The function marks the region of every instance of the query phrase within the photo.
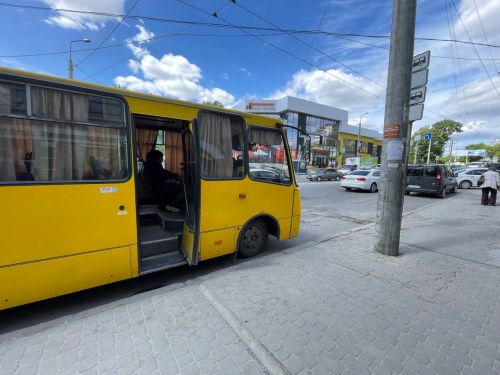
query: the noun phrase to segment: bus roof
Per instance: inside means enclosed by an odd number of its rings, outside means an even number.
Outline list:
[[[119,94],[127,97],[131,97],[174,104],[202,109],[206,109],[210,110],[238,115],[244,117],[249,117],[258,118],[270,123],[282,123],[279,119],[231,109],[176,99],[168,98],[163,96],[150,94],[109,86],[102,85],[50,75],[15,69],[4,67],[0,67],[0,76],[2,74],[24,78],[28,78],[53,83],[95,90],[98,91]]]

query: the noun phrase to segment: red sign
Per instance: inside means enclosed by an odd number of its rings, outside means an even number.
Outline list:
[[[400,125],[398,124],[389,124],[384,126],[384,138],[399,138],[400,136]]]

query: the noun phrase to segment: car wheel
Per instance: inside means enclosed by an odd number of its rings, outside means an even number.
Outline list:
[[[262,220],[256,219],[247,224],[240,235],[238,250],[239,255],[245,258],[254,256],[260,253],[263,249],[267,243],[268,237],[268,230],[266,224]]]
[[[457,186],[456,185],[454,186],[453,187],[450,191],[451,194],[455,194],[457,189]]]
[[[472,185],[472,182],[467,180],[465,180],[460,182],[459,187],[463,189],[470,189]]]
[[[372,183],[370,187],[370,192],[375,193],[378,191],[377,185],[376,183]]]
[[[347,187],[345,187],[343,188],[349,191],[353,188]]]
[[[445,198],[446,192],[446,187],[443,187],[442,191],[441,192],[437,194],[437,197],[441,199]]]
[[[320,182],[321,180],[322,182],[322,177],[318,176],[316,179],[316,181]]]

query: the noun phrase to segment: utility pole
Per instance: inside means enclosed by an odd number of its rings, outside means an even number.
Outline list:
[[[428,152],[427,159],[427,164],[429,164],[430,160],[430,154],[431,148],[432,138],[430,139],[429,140]]]
[[[72,44],[75,43],[80,42],[87,43],[91,43],[91,40],[87,38],[82,39],[74,40],[70,41],[69,53],[68,66],[68,77],[69,79],[73,79],[73,75],[74,65],[72,58]]]
[[[381,187],[378,198],[377,215],[377,237],[375,245],[375,251],[387,255],[395,256],[399,255],[399,246],[404,194],[405,174],[406,174],[409,119],[409,108],[414,45],[416,10],[416,0],[393,0],[392,26],[384,125],[384,137],[382,157]]]
[[[369,114],[369,112],[365,112],[367,113],[362,114],[359,119],[358,132],[357,142],[356,157],[360,157],[359,156],[361,145],[360,137],[361,133],[361,125],[362,117],[368,114]]]
[[[451,162],[453,147],[453,137],[451,137],[451,142],[450,147],[449,158],[448,165],[451,166]]]
[[[416,147],[414,155],[414,164],[418,163],[417,162],[417,157],[419,144],[420,136],[417,135],[417,140]]]

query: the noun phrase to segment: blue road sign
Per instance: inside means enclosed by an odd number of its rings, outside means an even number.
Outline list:
[[[432,133],[427,133],[424,135],[424,139],[427,140],[431,140],[432,138]]]

